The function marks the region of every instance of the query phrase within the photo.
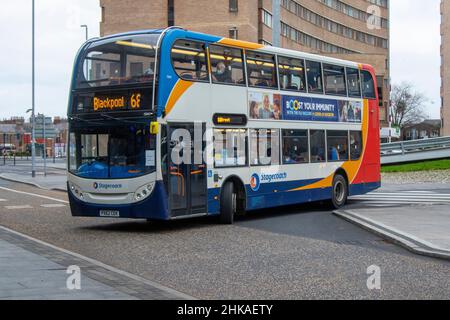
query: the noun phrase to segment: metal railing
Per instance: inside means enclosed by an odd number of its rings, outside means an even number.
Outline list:
[[[436,138],[417,140],[381,144],[381,157],[390,156],[398,156],[399,154],[406,155],[406,154],[422,152],[433,151],[445,149],[450,149],[450,137],[439,137],[441,138]]]

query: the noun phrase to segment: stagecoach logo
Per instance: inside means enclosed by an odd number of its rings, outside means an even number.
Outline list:
[[[258,174],[253,174],[250,181],[250,186],[253,191],[256,192],[259,190],[260,186],[260,178]]]
[[[259,191],[262,182],[263,183],[272,183],[273,181],[286,180],[289,174],[285,173],[277,173],[275,174],[264,174],[260,175],[256,174],[253,174],[250,181],[250,185],[251,189],[255,192]]]
[[[122,184],[109,184],[99,183],[95,182],[93,185],[94,189],[97,190],[115,190],[123,188]]]

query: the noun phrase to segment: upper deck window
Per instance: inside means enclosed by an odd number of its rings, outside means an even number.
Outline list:
[[[282,90],[288,90],[306,92],[306,80],[304,64],[303,60],[278,56],[278,63],[279,69],[280,85]]]
[[[78,71],[77,84],[77,88],[91,88],[142,83],[152,83],[154,78],[155,64],[155,48],[160,34],[149,34],[147,35],[138,35],[112,39],[108,39],[93,43],[87,50]]]
[[[206,56],[205,44],[199,42],[183,40],[177,40],[174,45],[171,52],[171,57],[174,68],[180,78],[190,81],[202,81],[209,82],[208,66]]]
[[[323,66],[323,70],[325,82],[325,88],[326,94],[331,95],[341,95],[345,96],[347,94],[346,90],[345,75],[345,68],[340,66],[325,64]]]
[[[322,68],[320,62],[306,61],[307,72],[308,86],[308,92],[311,93],[316,93],[323,94]]]
[[[366,71],[361,72],[363,84],[363,94],[364,98],[371,99],[376,99],[375,87],[375,83],[373,78],[370,72]]]
[[[359,70],[354,68],[348,68],[346,69],[347,75],[347,79],[348,91],[349,97],[352,97],[361,98],[361,90],[360,81]]]
[[[248,82],[250,87],[277,88],[278,88],[277,79],[277,74],[275,64],[275,55],[261,53],[257,52],[247,51],[247,64]]]
[[[234,48],[230,48],[221,46],[213,45],[209,45],[210,52],[210,56],[212,77],[213,83],[224,84],[245,85],[244,71],[243,54],[242,50]]]

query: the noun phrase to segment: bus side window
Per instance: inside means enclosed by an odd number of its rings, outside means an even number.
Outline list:
[[[375,87],[375,83],[373,78],[370,72],[366,71],[362,71],[361,74],[362,74],[363,88],[363,94],[364,98],[369,99],[376,99]]]
[[[309,155],[308,134],[308,130],[282,130],[283,141],[282,152],[283,160],[283,164],[294,164],[309,163]]]
[[[310,136],[311,162],[315,163],[324,162],[326,161],[326,152],[325,135],[325,131],[323,130],[311,130],[310,132]]]
[[[361,98],[361,88],[360,81],[359,70],[354,68],[346,68],[347,80],[347,82],[349,97]]]
[[[213,83],[224,84],[229,84],[245,86],[246,83],[244,77],[243,50],[235,48],[231,48],[215,45],[209,45],[211,67],[212,79]]]
[[[320,62],[306,61],[307,74],[308,82],[308,92],[311,93],[323,93],[322,72],[322,67]]]
[[[306,92],[306,87],[304,61],[297,59],[279,56],[278,59],[279,66],[279,70],[280,86],[282,90],[288,90]]]
[[[333,131],[329,130],[331,131],[327,131],[328,161],[348,161],[349,157],[348,142],[348,131]]]
[[[362,138],[362,132],[358,131],[351,131],[350,134],[350,157],[352,161],[354,161],[359,160],[362,154],[363,147]]]
[[[325,90],[326,94],[333,95],[340,95],[345,96],[346,94],[345,71],[344,67],[334,65],[324,64],[323,69],[325,86]]]
[[[275,66],[275,55],[265,54],[257,52],[247,51],[247,67],[248,83],[250,87],[278,88],[277,78],[277,74]]]
[[[251,129],[250,132],[251,149],[250,150],[250,162],[251,166],[262,166],[279,165],[280,161],[279,130],[273,129]]]
[[[247,166],[247,130],[243,129],[214,129],[214,168],[238,167]]]
[[[206,56],[205,43],[183,40],[177,40],[174,45],[171,52],[171,57],[174,69],[180,78],[184,80],[191,81],[209,82],[209,74]]]

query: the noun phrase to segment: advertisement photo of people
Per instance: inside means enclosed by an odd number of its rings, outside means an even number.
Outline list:
[[[277,94],[273,94],[257,92],[250,92],[249,97],[250,119],[257,120],[282,120],[281,95]]]

